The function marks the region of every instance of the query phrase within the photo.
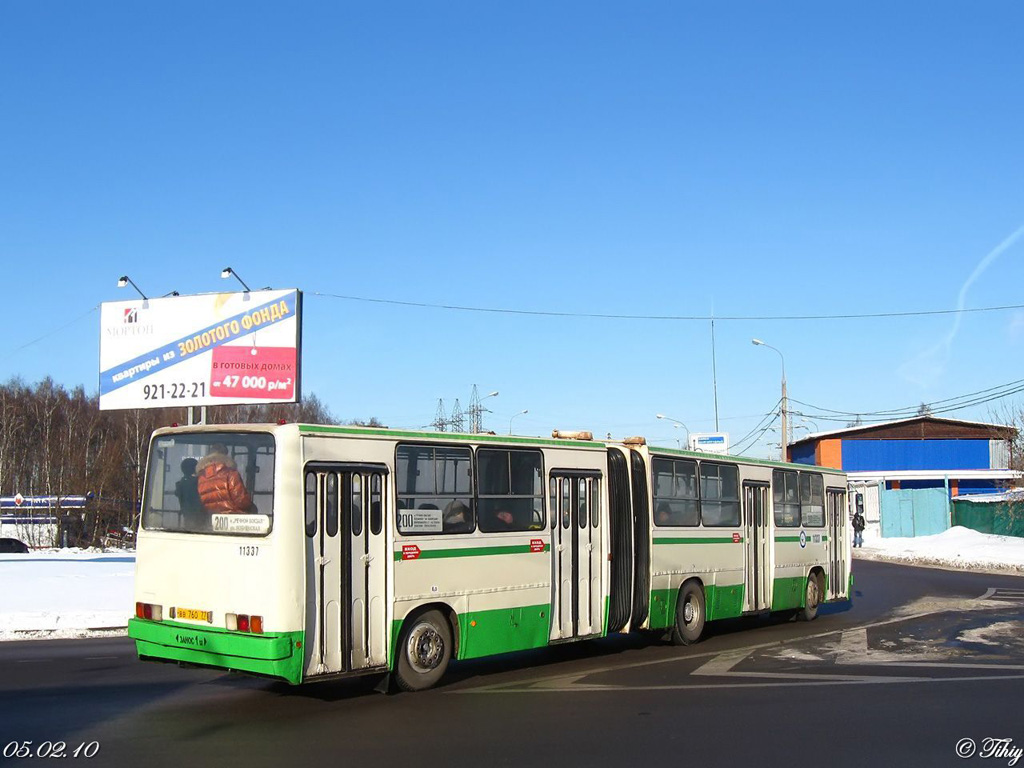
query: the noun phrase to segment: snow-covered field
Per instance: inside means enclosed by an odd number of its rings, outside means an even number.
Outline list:
[[[0,640],[95,636],[106,632],[124,634],[128,619],[134,614],[133,582],[135,557],[132,551],[87,551],[69,549],[18,554],[0,554]]]
[[[58,550],[25,554],[0,555],[0,640],[77,637],[124,633],[127,622],[134,612],[133,584],[134,552],[117,550],[107,551]],[[939,535],[915,538],[883,539],[868,535],[864,547],[854,551],[857,558],[982,571],[1024,574],[1024,539],[983,534],[961,527],[955,527]]]
[[[1024,575],[1024,538],[999,536],[984,534],[960,526],[956,526],[938,535],[912,538],[877,538],[866,532],[864,547],[854,550],[855,558],[859,558],[978,571],[993,571]]]

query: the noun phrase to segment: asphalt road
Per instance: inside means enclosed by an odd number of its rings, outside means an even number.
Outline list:
[[[1011,766],[1015,749],[1024,749],[1024,578],[962,573],[858,561],[854,602],[826,608],[812,624],[756,619],[725,622],[698,645],[679,649],[648,636],[614,638],[454,665],[441,688],[422,693],[384,696],[372,690],[376,680],[325,683],[299,688],[238,676],[138,662],[128,639],[11,642],[0,645],[0,747],[30,740],[29,751],[46,752],[63,742],[64,760],[111,766],[349,765],[484,766],[576,765],[795,766]],[[43,759],[12,757],[4,764],[39,763]]]

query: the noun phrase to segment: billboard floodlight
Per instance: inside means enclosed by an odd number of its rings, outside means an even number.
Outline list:
[[[129,284],[137,291],[144,300],[148,300],[148,298],[131,279],[128,275],[122,275],[118,280],[117,287],[122,288]]]
[[[235,271],[230,267],[225,267],[221,273],[221,278],[225,279],[233,275],[241,284],[244,288],[246,292],[251,292],[251,289],[249,287]]]

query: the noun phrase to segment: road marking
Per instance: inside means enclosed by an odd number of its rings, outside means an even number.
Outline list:
[[[982,600],[1007,600],[1024,599],[1024,591],[990,588],[980,597],[957,601],[925,597],[903,608],[909,612],[848,629],[833,629],[793,639],[761,643],[722,652],[709,652],[617,665],[608,665],[584,671],[543,677],[532,680],[502,683],[449,691],[447,693],[520,693],[543,692],[633,691],[835,685],[840,684],[874,684],[1024,679],[1024,675],[999,674],[958,677],[831,674],[827,673],[735,671],[735,667],[755,651],[796,645],[839,634],[839,644],[825,650],[833,659],[833,664],[851,666],[898,666],[910,668],[969,669],[1011,672],[1024,671],[1024,665],[942,662],[927,654],[869,650],[867,630],[920,619],[954,610],[999,609],[998,603],[981,604]],[[759,679],[766,682],[706,683],[688,683],[638,686],[582,682],[587,678],[610,672],[620,672],[661,664],[688,662],[707,658],[701,666],[689,673],[688,677],[706,677]],[[929,610],[912,610],[916,606],[926,606]]]
[[[1007,588],[989,588],[986,592],[980,599],[990,599],[1016,601],[1024,600],[1024,590]]]

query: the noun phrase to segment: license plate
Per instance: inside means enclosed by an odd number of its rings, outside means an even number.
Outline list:
[[[209,623],[212,620],[210,611],[192,609],[191,608],[176,608],[176,618],[197,621],[201,621]]]

